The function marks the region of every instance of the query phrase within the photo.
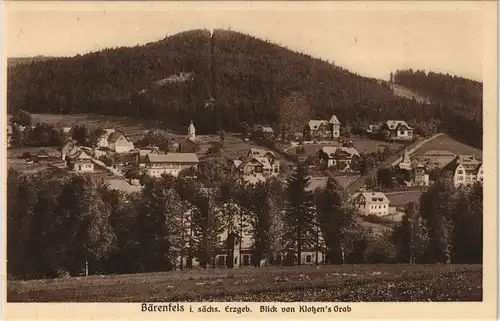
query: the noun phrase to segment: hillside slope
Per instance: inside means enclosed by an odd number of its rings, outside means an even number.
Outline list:
[[[270,42],[236,32],[221,30],[194,30],[174,35],[157,42],[131,48],[110,49],[71,58],[59,58],[19,65],[8,72],[8,112],[21,108],[37,113],[94,113],[147,118],[155,120],[167,126],[185,126],[191,120],[195,121],[199,133],[215,132],[221,128],[230,131],[239,129],[243,121],[249,124],[266,123],[279,129],[300,130],[309,117],[328,118],[335,113],[342,123],[357,126],[389,119],[405,119],[421,133],[435,132],[443,113],[436,107],[427,107],[416,101],[395,96],[387,86],[380,84],[374,79],[365,78],[322,60],[286,49]]]
[[[406,87],[425,96],[441,110],[441,130],[448,133],[458,140],[469,145],[482,149],[483,96],[483,83],[473,80],[445,74],[408,69],[410,70],[398,70],[394,75],[394,81],[398,84]]]

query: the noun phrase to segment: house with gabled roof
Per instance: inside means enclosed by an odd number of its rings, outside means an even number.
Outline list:
[[[340,137],[340,128],[341,124],[336,115],[332,115],[330,120],[309,120],[309,121],[304,130],[304,137],[307,139],[332,139]]]
[[[73,149],[68,152],[65,156],[68,169],[72,170],[76,173],[86,173],[94,171],[94,165],[92,161],[92,157],[80,148],[75,146]]]
[[[176,177],[182,169],[193,168],[197,168],[199,161],[197,155],[194,153],[173,153],[161,154],[151,153],[146,155],[145,162],[146,173],[151,177],[160,177],[164,174],[171,175]]]
[[[350,171],[353,160],[360,157],[360,155],[356,148],[352,147],[330,146],[324,146],[318,151],[317,155],[322,165],[327,168],[334,166],[338,167],[341,171]]]
[[[113,151],[117,153],[125,153],[130,151],[134,149],[134,143],[128,139],[127,138],[123,133],[119,132],[114,132],[109,135],[107,139],[108,143],[108,148]]]
[[[382,124],[380,130],[386,130],[390,132],[392,139],[399,140],[413,140],[414,136],[414,128],[410,127],[405,121],[401,120],[388,120]]]
[[[471,185],[477,182],[483,182],[484,176],[483,166],[483,162],[477,159],[472,153],[471,155],[459,155],[451,162],[445,166],[442,170],[444,172],[448,172],[452,174],[453,180],[455,186],[466,185]]]
[[[232,171],[238,173],[244,177],[255,176],[253,177],[265,178],[271,176],[277,176],[280,171],[280,161],[276,156],[274,152],[263,149],[255,148],[250,148],[246,156],[242,159],[232,161],[231,168]]]
[[[390,201],[384,193],[380,192],[358,192],[351,196],[350,200],[360,214],[365,215],[372,215],[383,216],[389,214]]]
[[[158,154],[160,153],[159,148],[155,146],[151,146],[149,147],[137,149],[135,150],[136,154],[136,161],[139,166],[143,167],[145,166],[146,156],[151,153]]]
[[[309,140],[310,139],[327,139],[331,138],[331,130],[329,122],[326,120],[309,120],[309,121],[304,130],[304,137]]]

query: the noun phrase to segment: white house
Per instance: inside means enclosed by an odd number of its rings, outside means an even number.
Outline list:
[[[348,147],[324,146],[318,152],[318,157],[321,163],[328,168],[334,166],[339,166],[340,170],[347,171],[351,169],[351,165],[353,160],[360,157],[360,155],[356,148],[352,147]]]
[[[125,153],[130,151],[134,149],[134,143],[128,140],[126,136],[122,133],[118,132],[113,132],[115,133],[111,133],[107,139],[108,143],[108,148],[113,151],[117,153]]]
[[[76,173],[88,173],[94,171],[94,165],[92,161],[92,157],[85,152],[81,148],[76,147],[69,151],[66,156],[67,167],[72,170]]]
[[[354,194],[350,199],[361,215],[372,215],[383,216],[389,214],[389,209],[390,201],[384,193],[378,192],[362,192]]]
[[[163,154],[151,153],[145,156],[145,163],[146,173],[151,177],[160,177],[164,174],[168,174],[176,177],[181,170],[192,167],[197,168],[199,161],[197,155],[194,153],[171,153]]]
[[[262,149],[254,148],[250,148],[244,160],[234,160],[231,166],[232,171],[240,173],[243,177],[251,176],[260,177],[264,178],[272,176],[277,176],[280,171],[280,161],[273,152]]]
[[[429,184],[429,179],[428,168],[424,164],[418,163],[414,168],[414,183],[415,185],[424,186],[428,186]]]
[[[399,120],[388,120],[382,125],[381,130],[387,130],[391,133],[391,137],[394,139],[399,140],[412,140],[414,136],[414,128],[410,127],[406,122],[407,121]]]

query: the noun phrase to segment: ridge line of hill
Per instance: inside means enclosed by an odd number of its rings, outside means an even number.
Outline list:
[[[146,45],[126,48],[108,49],[71,58],[58,58],[32,62],[10,69],[8,75],[8,111],[12,113],[21,108],[33,113],[55,113],[60,114],[89,113],[154,119],[161,126],[174,129],[183,128],[193,119],[199,133],[215,133],[221,128],[227,131],[240,131],[244,123],[248,125],[266,124],[278,131],[301,131],[306,120],[328,118],[334,113],[342,123],[360,129],[372,123],[392,119],[405,119],[423,137],[444,130],[452,133],[466,143],[480,145],[482,122],[469,116],[475,106],[428,104],[395,96],[387,86],[374,79],[361,76],[321,59],[312,57],[255,37],[227,30],[215,29],[186,31]],[[460,94],[469,101],[467,89],[459,87]],[[467,132],[473,134],[473,138],[463,137],[463,127],[468,127]],[[407,78],[423,76],[402,74]],[[453,80],[445,79],[454,86]]]

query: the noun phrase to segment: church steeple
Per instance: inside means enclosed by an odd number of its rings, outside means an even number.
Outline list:
[[[196,130],[192,120],[191,120],[190,124],[188,128],[188,135],[187,139],[190,140],[194,140],[196,139],[195,132],[196,134]]]
[[[407,170],[411,169],[411,159],[409,153],[407,149],[405,149],[404,152],[401,162],[400,161],[399,166],[401,169],[405,169]]]

